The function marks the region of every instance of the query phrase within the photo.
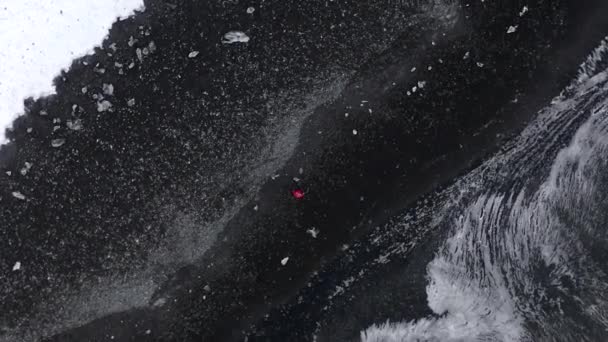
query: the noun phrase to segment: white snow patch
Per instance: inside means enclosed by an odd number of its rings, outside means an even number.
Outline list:
[[[128,16],[136,9],[143,9],[143,0],[76,1],[72,0],[3,0],[0,9],[0,41],[2,45],[0,52],[0,144],[7,143],[4,129],[12,127],[12,121],[24,111],[23,100],[30,96],[41,96],[55,93],[52,81],[62,68],[68,68],[74,59],[91,52],[94,47],[99,45],[107,34],[110,27],[117,17],[123,18]]]
[[[281,260],[281,265],[285,266],[287,263],[289,259],[289,257],[286,257]]]
[[[199,51],[193,51],[189,53],[188,56],[190,58],[194,58],[199,55]]]

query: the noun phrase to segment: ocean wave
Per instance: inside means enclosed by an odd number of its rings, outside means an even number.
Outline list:
[[[605,39],[580,67],[578,76],[524,131],[498,154],[460,180],[447,191],[455,195],[442,210],[447,213],[436,228],[449,230],[448,237],[427,267],[427,301],[435,315],[415,321],[377,324],[361,332],[361,340],[370,342],[389,341],[594,341],[608,338],[608,266],[604,258],[608,253],[608,234],[604,231],[608,218],[608,176],[603,173],[608,165],[608,72],[606,68],[608,44]]]

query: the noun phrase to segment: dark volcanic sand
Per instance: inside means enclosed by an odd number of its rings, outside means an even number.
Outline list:
[[[442,7],[404,6],[382,1],[274,1],[244,3],[188,1],[147,1],[145,12],[115,24],[103,49],[74,63],[70,70],[57,79],[57,95],[27,103],[30,112],[16,122],[11,144],[2,148],[0,156],[2,171],[0,268],[9,271],[16,260],[23,264],[23,272],[8,272],[0,281],[4,331],[26,331],[37,337],[60,330],[68,317],[76,327],[47,339],[53,341],[241,341],[245,334],[258,341],[311,340],[317,320],[337,329],[320,336],[333,341],[356,339],[359,330],[385,319],[412,319],[426,314],[423,284],[404,285],[398,275],[402,266],[391,264],[357,292],[363,298],[358,310],[337,310],[334,317],[322,317],[323,299],[342,275],[330,272],[343,244],[364,243],[368,232],[403,211],[418,197],[448,182],[495,150],[504,137],[514,133],[575,74],[577,65],[607,32],[606,5],[597,0],[584,5],[562,1],[528,1],[529,13],[519,18],[523,2],[454,5],[456,17],[446,19]],[[99,112],[93,94],[100,94],[103,82],[113,84],[116,94],[104,97],[113,104],[111,111]],[[242,30],[252,37],[248,44],[221,45],[221,38],[228,30]],[[306,197],[299,201],[291,197],[292,177],[299,177]],[[306,286],[314,270],[327,276],[310,289]],[[84,128],[71,131],[65,122],[80,119]],[[345,327],[335,322],[355,311],[354,317]],[[18,173],[26,161],[34,164],[25,177]],[[140,62],[134,51],[137,47],[150,49]],[[425,87],[408,96],[407,91],[424,80]],[[404,311],[398,303],[410,300],[415,309]],[[315,240],[305,231],[314,227],[321,232]],[[66,139],[61,147],[51,147],[52,139]],[[506,34],[507,26],[519,23],[516,33]],[[25,194],[25,201],[12,197],[13,190]],[[139,40],[132,46],[126,43],[131,35]],[[201,52],[194,59],[187,56],[193,49]],[[58,302],[45,309],[49,297]],[[257,9],[252,15],[245,12],[250,5]],[[404,287],[418,290],[397,292]],[[116,52],[108,46],[116,41]]]

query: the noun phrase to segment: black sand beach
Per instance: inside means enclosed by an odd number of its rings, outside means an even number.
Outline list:
[[[381,1],[308,1],[203,2],[185,1],[147,1],[145,11],[115,24],[101,50],[80,59],[56,79],[57,95],[26,102],[27,114],[18,119],[9,144],[0,149],[1,214],[0,267],[9,271],[17,260],[24,266],[21,272],[5,272],[0,281],[0,300],[4,305],[0,333],[35,341],[243,341],[309,341],[323,322],[318,341],[356,340],[360,330],[381,319],[413,319],[426,315],[423,283],[406,285],[421,291],[398,291],[407,280],[398,278],[402,263],[387,264],[384,274],[374,274],[356,291],[365,304],[337,308],[334,316],[324,313],[325,296],[342,278],[336,269],[348,245],[370,246],[360,260],[378,256],[368,240],[370,231],[402,213],[418,199],[446,185],[495,151],[567,84],[586,55],[608,32],[608,5],[596,0],[583,5],[569,1],[490,2],[397,4]],[[248,43],[223,44],[220,39],[231,30],[243,31],[251,38]],[[295,183],[305,192],[301,200],[289,194]],[[413,300],[411,312],[392,304]],[[510,25],[518,25],[514,33],[506,33]],[[20,174],[27,161],[33,167]],[[530,10],[520,17],[524,4]]]

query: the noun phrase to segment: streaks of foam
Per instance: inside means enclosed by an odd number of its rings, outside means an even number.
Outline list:
[[[449,227],[451,234],[426,269],[429,282],[427,287],[428,305],[436,315],[416,321],[375,325],[360,333],[362,341],[520,341],[554,339],[589,341],[596,340],[607,328],[608,307],[606,265],[592,255],[591,250],[608,246],[603,226],[606,221],[604,192],[608,181],[602,172],[608,163],[608,111],[608,96],[607,73],[604,68],[607,45],[604,40],[581,67],[578,78],[557,98],[538,117],[507,149],[461,180],[450,191],[458,196],[449,206],[452,214],[439,225]],[[558,152],[559,144],[580,124],[568,147]],[[539,186],[530,180],[539,173],[546,178]],[[548,160],[554,160],[548,174],[542,170]],[[470,199],[467,204],[457,204],[465,196]]]

